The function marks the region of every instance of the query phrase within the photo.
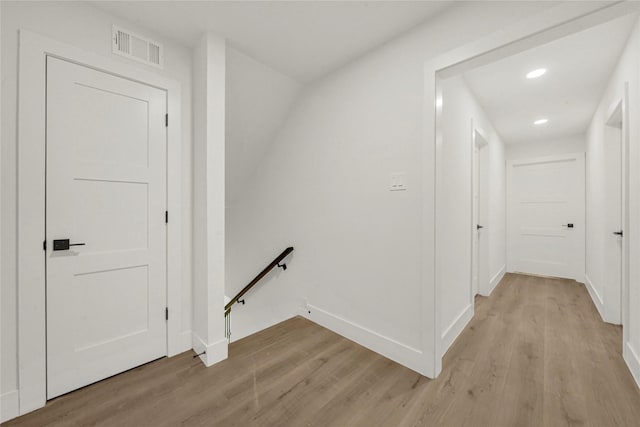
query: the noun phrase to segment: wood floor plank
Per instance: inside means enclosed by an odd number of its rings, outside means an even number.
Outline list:
[[[207,369],[188,352],[169,359],[164,358],[52,400],[42,409],[2,424],[8,426],[243,426],[336,426],[468,426],[472,427],[555,426],[631,427],[640,425],[640,392],[621,356],[621,327],[603,323],[583,285],[569,280],[507,274],[490,297],[477,297],[473,318],[443,358],[443,371],[437,379],[430,380],[301,317],[293,318],[230,345],[228,359]]]

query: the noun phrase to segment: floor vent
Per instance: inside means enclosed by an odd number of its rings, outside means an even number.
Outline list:
[[[112,32],[112,49],[113,53],[159,68],[163,68],[163,46],[159,43],[119,27],[113,25]]]

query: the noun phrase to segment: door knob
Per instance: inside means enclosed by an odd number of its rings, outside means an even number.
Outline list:
[[[53,251],[69,250],[71,245],[72,246],[83,246],[86,244],[84,243],[70,243],[70,239],[56,239],[58,240],[53,240]]]
[[[476,225],[476,229],[479,230],[485,227],[481,225]]]
[[[614,235],[618,235],[622,237],[623,236],[623,232],[622,230],[620,231],[613,232]]]
[[[567,223],[569,224],[564,224],[561,226],[569,228],[574,228],[574,224],[572,223]]]

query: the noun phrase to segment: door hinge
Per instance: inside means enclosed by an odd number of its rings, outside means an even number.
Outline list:
[[[168,218],[169,220],[168,215],[168,211],[165,211],[165,223],[169,224],[168,223]]]
[[[46,251],[46,240],[44,240],[43,243],[43,250]]]
[[[165,126],[168,127],[168,114],[169,113],[165,114]]]
[[[165,310],[165,320],[168,320],[169,318],[169,314],[168,307],[166,307]]]

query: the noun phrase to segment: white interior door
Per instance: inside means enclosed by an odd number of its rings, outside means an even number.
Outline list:
[[[489,238],[491,231],[489,224],[489,218],[490,214],[489,209],[489,149],[488,142],[484,139],[480,146],[479,153],[478,200],[478,224],[482,227],[478,231],[478,293],[484,295],[488,294],[490,278],[489,255]]]
[[[472,254],[472,298],[478,293],[480,268],[479,263],[480,241],[480,234],[483,226],[480,223],[479,213],[480,209],[479,179],[480,175],[479,166],[479,148],[474,145],[473,160],[472,187],[472,207],[473,211],[472,232],[473,237]]]
[[[472,296],[482,293],[481,291],[488,288],[489,278],[489,268],[488,221],[488,194],[489,189],[488,182],[488,143],[481,133],[474,129],[473,140],[473,145],[472,202],[473,213],[472,230],[473,239],[472,250]]]
[[[584,278],[585,264],[585,174],[584,153],[579,154],[508,162],[507,198],[508,204],[508,262],[510,271],[574,279],[582,282]]]
[[[49,57],[47,61],[47,175],[46,192],[47,348],[47,395],[49,399],[147,362],[166,355],[166,233],[165,224],[166,196],[166,92],[132,81],[61,60]],[[82,245],[66,247],[64,239],[70,239],[70,243]]]
[[[605,246],[605,271],[604,304],[607,319],[614,323],[621,324],[622,268],[623,241],[624,237],[623,226],[623,181],[622,140],[622,115],[621,106],[613,114],[607,125],[604,129],[605,133],[605,143],[604,150],[606,169],[606,202],[605,219],[606,223],[604,240]]]

